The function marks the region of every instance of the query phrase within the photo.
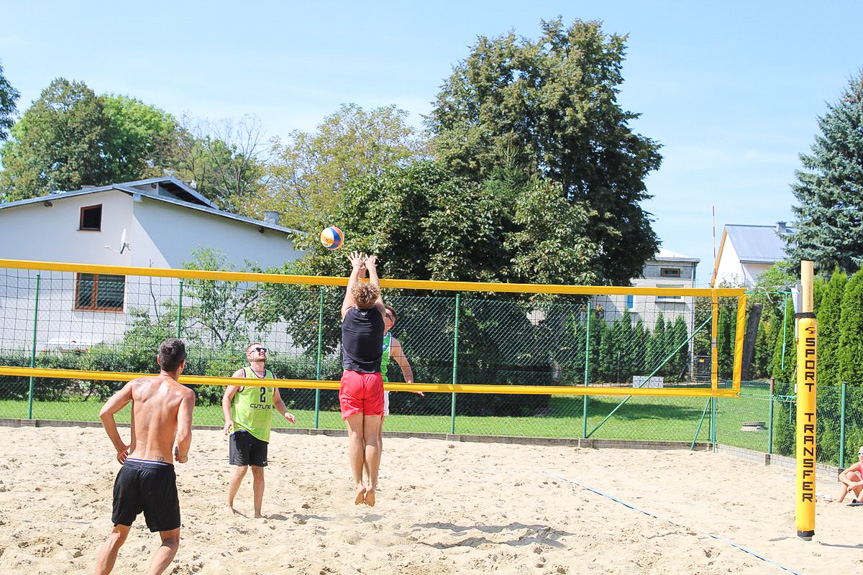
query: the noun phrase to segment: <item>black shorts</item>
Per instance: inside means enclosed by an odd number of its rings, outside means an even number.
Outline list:
[[[112,520],[114,525],[131,526],[137,515],[143,511],[150,532],[175,530],[181,526],[180,511],[174,466],[170,464],[128,458],[116,476],[113,493],[113,509]]]
[[[229,460],[230,465],[243,466],[252,465],[258,467],[267,467],[268,443],[257,438],[247,431],[241,430],[230,435]]]

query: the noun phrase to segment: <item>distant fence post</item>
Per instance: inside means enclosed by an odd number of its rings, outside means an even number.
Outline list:
[[[590,354],[590,328],[592,311],[590,299],[587,303],[586,329],[585,350],[584,382],[584,386],[587,387],[589,383],[589,374],[590,364],[589,360]],[[586,393],[583,397],[583,421],[582,438],[587,438],[588,401],[588,396]]]
[[[717,416],[718,410],[717,408],[718,398],[712,396],[711,401],[712,405],[711,406],[710,434],[712,446],[712,450],[714,453],[717,452]]]
[[[839,467],[843,470],[845,466],[844,461],[846,419],[845,415],[846,405],[846,389],[847,385],[844,380],[841,384],[840,415],[840,428]]]
[[[316,366],[316,380],[321,381],[322,361],[322,349],[323,327],[324,290],[324,286],[319,286],[319,307],[318,330],[318,340]],[[320,401],[320,388],[316,388],[315,395],[314,428],[319,429]]]
[[[769,407],[768,437],[768,454],[773,454],[773,448],[774,414],[774,404],[775,400],[774,391],[774,385],[775,381],[772,377],[770,380]]]
[[[457,370],[458,348],[459,317],[460,305],[460,293],[456,293],[455,306],[454,341],[453,342],[453,362],[452,381],[453,385],[457,385]],[[455,435],[456,403],[456,394],[453,390],[451,397],[451,426],[450,433]]]
[[[176,338],[179,339],[181,338],[182,326],[182,304],[183,294],[184,280],[180,278],[179,283],[178,305],[177,314],[177,319]]]
[[[34,310],[33,328],[32,345],[30,361],[30,368],[35,368],[35,360],[37,341],[38,315],[38,310],[40,286],[40,274],[36,273],[36,284]],[[28,419],[33,419],[33,401],[35,377],[31,375],[29,379],[28,404]]]

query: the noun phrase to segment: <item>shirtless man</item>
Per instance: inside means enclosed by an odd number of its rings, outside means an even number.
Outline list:
[[[159,531],[162,543],[154,555],[147,573],[151,575],[161,574],[170,564],[178,549],[180,534],[180,514],[173,460],[183,464],[187,461],[191,440],[192,415],[195,401],[194,391],[176,382],[185,367],[186,352],[184,342],[171,337],[160,344],[157,361],[161,368],[160,375],[133,379],[107,401],[100,412],[100,419],[115,448],[117,460],[122,464],[114,483],[112,520],[114,527],[99,552],[95,569],[96,575],[110,573],[115,563],[119,549],[124,544],[136,515],[143,511],[147,525],[151,532]],[[131,443],[126,445],[121,438],[113,416],[132,401]]]

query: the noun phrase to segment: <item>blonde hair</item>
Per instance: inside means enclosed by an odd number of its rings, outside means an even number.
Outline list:
[[[380,295],[380,291],[377,287],[365,282],[356,282],[352,287],[351,293],[357,307],[361,309],[368,309],[372,307]]]

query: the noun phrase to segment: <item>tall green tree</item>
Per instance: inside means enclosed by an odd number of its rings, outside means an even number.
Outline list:
[[[176,119],[169,113],[136,99],[123,95],[109,95],[100,98],[108,124],[103,147],[110,177],[113,182],[128,181],[162,175],[171,162],[171,149],[179,127]]]
[[[493,177],[503,166],[527,179],[537,177],[557,183],[562,197],[590,215],[585,238],[601,248],[590,257],[595,274],[607,282],[624,284],[641,274],[645,261],[654,255],[658,246],[649,216],[639,204],[649,198],[644,181],[649,172],[659,167],[661,159],[657,142],[633,132],[628,124],[639,115],[622,109],[616,100],[620,89],[626,36],[604,35],[599,22],[576,21],[566,28],[560,19],[542,23],[542,34],[537,41],[516,37],[514,33],[494,38],[480,37],[465,61],[461,62],[445,82],[427,121],[434,155],[461,176],[481,182]]]
[[[861,335],[863,331],[863,270],[859,270],[847,282],[842,300],[840,325],[838,362],[840,380],[856,387],[863,383],[863,339]]]
[[[817,308],[818,330],[818,383],[824,385],[834,385],[840,382],[840,369],[839,354],[841,331],[842,302],[847,282],[847,274],[837,269],[824,287],[820,303]]]
[[[285,224],[296,229],[311,231],[318,230],[326,217],[335,213],[339,208],[345,186],[350,180],[365,176],[380,176],[386,168],[397,165],[404,165],[423,156],[424,142],[407,122],[408,114],[392,105],[367,111],[355,104],[345,104],[336,112],[326,117],[314,132],[294,131],[286,143],[275,142],[272,163],[269,167],[269,205],[283,215]]]
[[[16,111],[16,102],[20,94],[9,82],[4,75],[2,64],[0,64],[0,141],[4,140],[8,137],[10,128],[12,128]]]
[[[857,272],[863,261],[863,71],[852,79],[837,103],[828,106],[828,113],[818,119],[820,134],[816,135],[810,154],[799,154],[804,169],[796,172],[797,182],[791,186],[798,205],[793,207],[797,220],[794,232],[785,238],[789,255],[795,260],[814,260],[819,269],[828,272],[837,266],[848,273]]]
[[[75,190],[85,185],[102,185],[162,174],[169,160],[169,152],[177,127],[177,122],[170,114],[132,98],[113,95],[97,96],[86,84],[59,78],[51,83],[11,130],[11,137],[0,149],[4,171],[0,173],[0,193],[5,201],[37,196],[61,190]]]
[[[59,190],[75,190],[86,184],[96,185],[106,183],[110,178],[104,151],[109,121],[103,110],[103,104],[83,82],[73,82],[60,78],[51,83],[12,129],[10,138],[0,150],[4,171],[0,173],[0,186],[5,200],[23,199]]]

